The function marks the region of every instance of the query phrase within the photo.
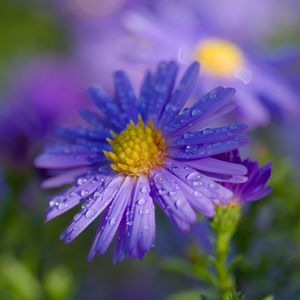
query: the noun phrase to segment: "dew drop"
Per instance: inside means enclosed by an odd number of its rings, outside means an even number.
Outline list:
[[[166,194],[166,190],[165,190],[161,188],[161,189],[158,190],[159,195],[163,195]]]
[[[177,208],[181,208],[183,205],[183,201],[179,199],[177,201],[176,199],[175,206]]]
[[[109,222],[110,225],[112,226],[116,224],[116,219],[113,217],[112,217]]]
[[[87,180],[84,178],[78,178],[77,181],[77,185],[80,186],[84,184]]]
[[[80,218],[81,216],[81,214],[77,213],[79,214],[75,214],[73,218],[73,221],[77,222]]]
[[[80,193],[81,196],[84,197],[88,195],[90,193],[86,190],[82,190]]]
[[[93,218],[91,217],[95,216],[96,212],[96,210],[92,209],[91,209],[87,210],[87,212],[85,213],[85,217],[88,218]]]
[[[54,199],[49,202],[50,207],[52,207],[56,205],[56,201]]]
[[[210,98],[208,99],[212,99],[216,98],[217,94],[217,92],[218,91],[214,90],[210,92],[208,97]]]
[[[198,191],[195,191],[194,194],[196,197],[201,197],[204,195]]]
[[[183,137],[185,139],[189,139],[193,137],[195,135],[192,133],[188,132],[184,134]]]
[[[148,191],[148,189],[145,185],[141,187],[140,190],[141,193],[146,194]]]
[[[193,117],[196,116],[200,115],[202,112],[202,110],[198,108],[194,108],[191,113],[191,114]]]
[[[186,176],[186,179],[189,181],[196,181],[200,179],[201,177],[198,173],[194,172],[189,174]]]
[[[144,205],[146,201],[144,200],[146,199],[143,198],[139,199],[137,203],[140,205]]]
[[[217,187],[215,183],[211,182],[210,184],[209,182],[209,188],[212,189],[216,189]]]
[[[58,210],[61,210],[65,208],[66,207],[65,203],[58,203]]]
[[[176,195],[176,191],[169,191],[168,193],[169,197],[170,195],[171,197]]]

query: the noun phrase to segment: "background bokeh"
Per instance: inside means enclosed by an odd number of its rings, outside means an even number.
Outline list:
[[[158,213],[156,246],[143,261],[128,260],[116,266],[111,263],[112,251],[87,263],[86,259],[97,224],[91,226],[70,245],[65,245],[58,237],[73,216],[73,210],[48,224],[44,223],[43,216],[49,196],[54,193],[40,190],[40,182],[45,176],[44,171],[34,169],[33,159],[47,141],[53,138],[51,134],[58,124],[81,123],[77,114],[77,109],[91,105],[84,90],[95,81],[110,90],[112,83],[109,79],[113,70],[120,68],[130,68],[130,61],[115,60],[113,54],[126,47],[126,53],[130,52],[132,46],[123,36],[122,21],[128,11],[150,9],[159,16],[152,6],[155,1],[95,0],[13,0],[0,2],[0,218],[0,299],[32,300],[39,299],[59,300],[64,299],[83,299],[87,300],[110,299],[196,299],[194,291],[213,293],[197,277],[206,263],[206,248],[202,243],[206,232],[201,225],[196,225],[191,233],[184,235],[174,229],[167,220]],[[265,199],[246,208],[233,245],[233,251],[246,256],[236,271],[238,288],[250,299],[261,299],[269,295],[275,295],[275,299],[300,299],[300,203],[299,168],[300,164],[299,117],[272,121],[268,126],[251,131],[252,142],[248,152],[263,163],[273,160],[272,193]],[[196,2],[205,8],[204,15],[211,20],[215,17],[215,27],[222,27],[225,23],[229,34],[238,36],[239,41],[246,37],[257,49],[272,50],[289,48],[293,65],[277,62],[276,69],[283,73],[295,90],[300,90],[299,81],[300,4],[298,0],[278,1],[251,1],[251,9],[247,8],[246,1],[221,0],[210,6],[205,0]],[[129,72],[135,79],[145,69],[145,65],[133,63]],[[182,1],[181,5],[188,5],[189,1]]]

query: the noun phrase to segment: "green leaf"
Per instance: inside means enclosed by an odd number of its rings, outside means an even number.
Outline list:
[[[5,290],[10,295],[10,299],[35,300],[42,299],[42,290],[40,284],[38,280],[27,266],[12,256],[8,254],[2,254],[0,257],[0,280],[1,290]]]
[[[173,294],[168,297],[167,296],[167,300],[204,300],[204,298],[200,295],[200,291],[198,290],[184,290],[186,291],[179,292],[175,294]]]

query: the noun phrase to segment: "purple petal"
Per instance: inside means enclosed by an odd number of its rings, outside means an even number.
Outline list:
[[[169,211],[171,215],[175,216],[182,220],[183,222],[191,224],[196,221],[196,214],[187,200],[184,191],[180,190],[180,189],[176,181],[174,181],[169,171],[162,168],[158,168],[160,169],[153,171],[150,178],[151,190],[155,191],[156,196],[154,200],[159,200],[159,204],[164,212]]]
[[[171,172],[194,191],[194,195],[198,200],[199,203],[208,203],[223,204],[227,202],[233,195],[233,193],[221,185],[217,183],[212,180],[188,165],[188,164],[176,161],[169,160],[165,165],[168,169]]]
[[[122,219],[125,210],[128,204],[132,197],[132,192],[134,181],[130,176],[125,177],[123,176],[119,176],[118,180],[119,184],[115,187],[116,189],[116,193],[113,199],[111,204],[106,212],[105,216],[103,216],[101,221],[93,244],[88,257],[88,260],[91,260],[95,254],[103,254],[107,249],[110,244],[119,225]]]
[[[185,163],[186,165],[195,169],[201,172],[207,176],[218,181],[224,181],[228,182],[241,183],[247,181],[247,177],[245,176],[249,170],[245,166],[241,164],[228,162],[213,158],[202,158],[204,159],[194,160],[190,162],[186,161]]]
[[[126,74],[122,71],[118,71],[114,73],[114,85],[115,89],[116,99],[123,112],[127,114],[129,118],[135,122],[137,122],[138,111],[137,111],[135,103],[136,103],[136,98],[133,89],[129,80]]]
[[[73,187],[58,195],[52,198],[49,202],[50,206],[46,213],[45,219],[48,221],[64,213],[72,208],[78,204],[82,199],[87,197],[91,194],[102,184],[102,180],[103,176],[96,176],[86,175],[77,179],[77,184]]]
[[[151,84],[148,87],[150,90],[148,95],[146,121],[151,118],[155,123],[157,121],[163,112],[165,105],[166,105],[172,91],[176,77],[178,67],[176,63],[171,61],[167,63],[163,62],[159,64],[155,75],[153,76]]]
[[[166,124],[172,120],[179,112],[182,109],[191,93],[197,81],[199,70],[199,63],[193,62],[189,67],[178,84],[169,101],[165,108],[160,121],[160,124]]]
[[[126,256],[133,258],[142,258],[145,254],[153,245],[155,237],[155,213],[152,199],[149,194],[150,190],[148,177],[140,176],[137,180],[134,195],[130,204],[127,209],[126,216],[123,221],[124,224],[120,227],[114,258],[114,262],[119,262]]]
[[[42,188],[51,188],[58,187],[62,185],[68,184],[73,182],[75,178],[86,173],[90,169],[86,168],[78,168],[68,171],[64,172],[58,175],[45,180],[41,183]]]
[[[218,142],[229,140],[237,136],[241,133],[247,129],[247,125],[243,124],[239,124],[235,125],[231,125],[223,127],[215,128],[209,128],[202,130],[198,132],[187,132],[180,136],[174,139],[168,144],[172,147],[176,147],[190,145],[203,145]]]
[[[119,177],[103,177],[101,184],[91,196],[83,203],[81,211],[74,216],[73,221],[66,229],[62,235],[61,238],[67,243],[71,242],[74,239],[95,219],[99,216],[104,209],[109,205],[114,198],[117,192],[119,187],[123,181],[123,179]]]
[[[220,87],[213,90],[209,93],[196,102],[191,108],[185,108],[180,115],[173,119],[172,123],[166,124],[163,128],[164,131],[170,135],[175,136],[182,134],[188,130],[192,130],[194,128],[203,128],[209,124],[209,123],[232,110],[235,106],[231,100],[236,90],[229,88],[225,88]]]
[[[153,245],[155,237],[155,214],[154,205],[149,193],[150,191],[149,182],[148,177],[140,176],[137,182],[134,196],[133,201],[134,201],[133,206],[133,214],[131,234],[129,241],[128,256],[133,258],[137,257],[142,258],[145,254]]]
[[[238,136],[233,138],[226,141],[217,142],[209,144],[199,145],[188,145],[183,147],[177,148],[171,148],[169,152],[169,157],[180,160],[191,160],[203,158],[215,155],[220,154],[234,150],[248,143],[249,139],[243,136]]]

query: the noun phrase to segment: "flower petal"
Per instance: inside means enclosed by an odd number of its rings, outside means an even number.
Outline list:
[[[126,74],[122,71],[118,71],[114,73],[114,84],[116,97],[116,101],[117,101],[120,107],[130,120],[137,122],[138,112],[136,106],[136,97],[130,82]]]
[[[111,202],[114,198],[119,188],[123,181],[122,177],[114,177],[108,176],[103,178],[101,184],[91,196],[83,203],[81,211],[75,215],[71,224],[69,225],[61,236],[61,239],[68,243],[74,239],[95,219],[99,216],[102,212]]]
[[[175,62],[172,61],[168,63],[164,62],[160,63],[157,69],[156,73],[151,82],[151,85],[148,87],[150,90],[148,95],[146,121],[152,119],[155,124],[163,112],[164,108],[171,93],[174,85],[178,68]]]
[[[112,200],[111,204],[100,222],[98,230],[88,257],[88,260],[90,260],[97,254],[101,255],[106,251],[110,244],[118,228],[123,216],[123,214],[128,204],[132,197],[132,192],[134,181],[130,176],[125,177],[119,175],[119,180],[122,180],[122,182],[118,188],[114,197]]]
[[[203,203],[203,204],[211,202],[215,204],[224,204],[232,197],[233,193],[221,185],[215,182],[188,165],[182,162],[174,161],[169,160],[166,164],[166,166],[170,172],[171,172],[183,182],[188,186],[193,189],[194,198],[191,198],[193,201],[196,196],[197,201],[192,203],[189,197],[189,200],[194,207],[199,204]]]
[[[103,180],[103,175],[93,176],[89,175],[85,175],[77,179],[77,184],[71,188],[60,194],[52,198],[49,202],[50,206],[46,213],[46,222],[64,213],[80,203],[81,200],[87,197],[95,191],[102,184]]]
[[[114,257],[114,262],[119,262],[126,256],[133,258],[142,258],[145,254],[153,245],[155,237],[155,213],[152,199],[149,194],[150,190],[148,178],[145,176],[140,176],[137,180],[133,197],[131,202],[127,209],[125,224],[121,227],[120,225],[119,237],[118,239]]]
[[[231,88],[226,88],[218,87],[210,92],[200,99],[190,108],[185,108],[178,116],[173,119],[172,123],[166,124],[163,128],[164,132],[165,132],[172,136],[177,136],[184,133],[185,131],[190,130],[194,128],[203,128],[211,122],[222,115],[226,114],[231,110],[235,108],[232,98],[235,92],[235,90]]]
[[[159,200],[158,202],[164,212],[170,212],[170,214],[176,216],[184,222],[190,224],[194,223],[196,220],[196,215],[194,211],[187,200],[185,196],[184,191],[180,190],[176,181],[172,180],[171,176],[169,171],[164,169],[165,168],[161,168],[152,172],[150,180],[151,190],[155,191],[155,200]]]
[[[199,63],[193,62],[189,67],[184,74],[177,86],[177,87],[170,97],[170,99],[166,105],[160,120],[160,124],[164,125],[169,123],[179,112],[182,109],[191,93],[196,83],[199,72]]]

